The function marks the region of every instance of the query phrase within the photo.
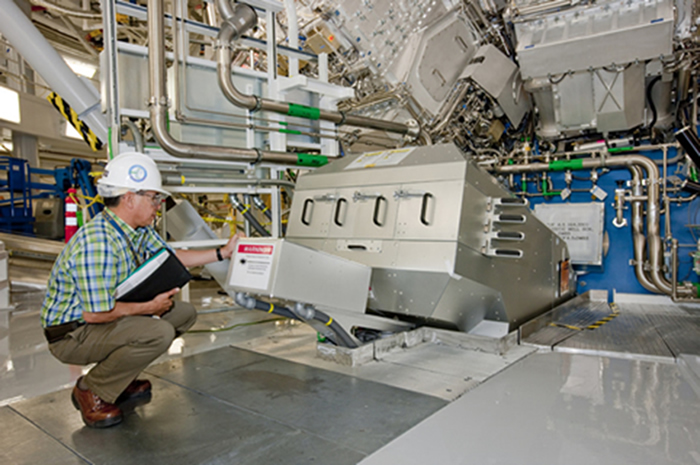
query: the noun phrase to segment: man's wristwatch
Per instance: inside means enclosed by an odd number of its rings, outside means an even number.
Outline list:
[[[216,254],[218,261],[223,261],[224,259],[224,258],[221,253],[221,247],[217,247],[219,248],[216,248]]]

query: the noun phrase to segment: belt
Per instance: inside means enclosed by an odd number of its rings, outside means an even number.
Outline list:
[[[72,321],[67,323],[51,326],[44,328],[44,334],[49,344],[62,340],[66,335],[80,327],[86,324],[84,322],[76,321]]]

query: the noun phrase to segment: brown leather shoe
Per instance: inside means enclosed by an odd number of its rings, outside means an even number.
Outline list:
[[[150,381],[146,380],[138,380],[138,379],[131,382],[118,398],[115,404],[139,401],[139,404],[147,403],[151,398],[151,390],[152,386]]]
[[[115,425],[121,422],[123,418],[122,412],[116,405],[105,402],[90,390],[81,390],[76,383],[71,396],[73,404],[76,409],[80,410],[84,422],[87,426],[97,428],[103,428]]]

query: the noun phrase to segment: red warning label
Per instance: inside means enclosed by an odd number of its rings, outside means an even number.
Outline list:
[[[266,245],[244,244],[238,244],[238,253],[253,254],[266,255],[270,255],[273,253],[274,247],[273,245]]]

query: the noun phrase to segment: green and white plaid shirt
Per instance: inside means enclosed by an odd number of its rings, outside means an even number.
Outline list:
[[[140,227],[135,230],[106,208],[79,230],[64,248],[54,265],[49,280],[47,292],[41,312],[42,327],[53,326],[74,321],[83,321],[82,312],[109,312],[115,305],[114,295],[117,286],[124,280],[146,259],[160,249],[168,246],[152,227]],[[109,215],[124,232],[119,231],[104,215]]]

